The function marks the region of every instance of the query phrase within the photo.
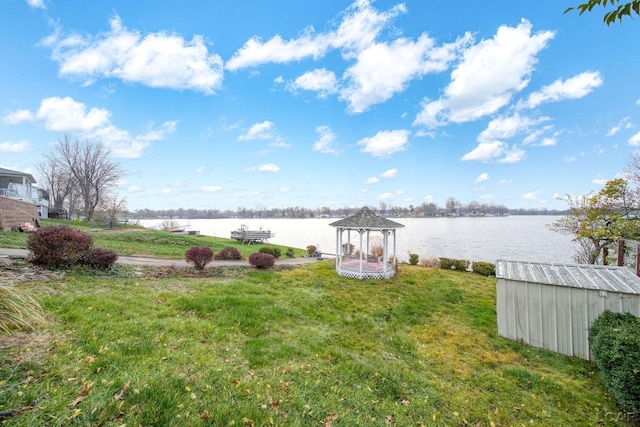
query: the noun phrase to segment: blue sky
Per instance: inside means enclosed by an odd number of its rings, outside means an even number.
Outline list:
[[[631,155],[640,147],[639,22],[633,19],[607,27],[602,21],[602,10],[581,16],[563,11],[579,1],[461,1],[453,3],[420,0],[339,2],[335,1],[248,0],[243,2],[144,0],[129,1],[5,0],[0,18],[0,167],[33,173],[38,180],[35,166],[66,133],[79,140],[102,141],[125,172],[116,191],[130,210],[182,208],[210,209],[371,206],[406,206],[432,202],[444,207],[447,198],[521,208],[566,209],[562,196],[596,192],[606,180],[621,176]]]

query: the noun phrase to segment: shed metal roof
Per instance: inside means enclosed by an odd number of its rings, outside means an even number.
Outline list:
[[[636,276],[633,271],[625,267],[579,264],[543,263],[537,262],[517,261],[497,260],[496,265],[496,277],[510,280],[578,288],[600,290],[640,295],[640,277]]]
[[[352,216],[336,221],[328,225],[335,227],[349,229],[382,230],[399,228],[404,227],[404,225],[379,216],[372,212],[369,208],[365,206]]]

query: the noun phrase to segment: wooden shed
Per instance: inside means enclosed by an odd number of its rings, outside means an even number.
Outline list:
[[[504,337],[522,341],[533,346],[584,359],[591,360],[588,341],[589,329],[594,321],[606,310],[614,312],[628,312],[640,317],[640,278],[635,275],[633,271],[625,267],[594,265],[545,263],[498,260],[496,264],[497,312],[498,333]]]

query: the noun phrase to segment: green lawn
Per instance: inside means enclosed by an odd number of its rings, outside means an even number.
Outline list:
[[[530,425],[556,426],[615,425],[616,407],[602,386],[592,363],[540,350],[497,336],[495,305],[495,279],[473,274],[403,265],[397,278],[379,281],[346,279],[337,275],[330,260],[297,267],[260,271],[250,268],[218,269],[215,276],[185,278],[179,274],[140,274],[139,268],[119,265],[108,277],[77,271],[45,284],[55,292],[40,294],[49,322],[34,334],[14,337],[24,345],[0,350],[0,411],[17,410],[18,415],[8,418],[5,425],[162,426],[333,426]]]
[[[167,231],[146,229],[139,226],[120,226],[114,229],[106,228],[91,223],[59,220],[41,220],[43,226],[65,225],[74,228],[79,228],[89,233],[94,241],[94,247],[98,247],[110,249],[122,256],[150,256],[168,258],[184,259],[185,252],[192,246],[209,246],[216,252],[227,246],[236,247],[244,257],[248,257],[251,253],[258,252],[263,245],[281,249],[281,256],[284,257],[288,248],[283,246],[267,244],[260,244],[244,245],[235,240],[225,238],[168,233]],[[28,233],[8,232],[0,231],[0,247],[17,248],[27,248]],[[307,251],[303,249],[294,248],[296,256],[303,256]]]

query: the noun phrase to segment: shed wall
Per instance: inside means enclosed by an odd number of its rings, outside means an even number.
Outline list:
[[[501,336],[511,339],[520,340],[530,345],[568,355],[590,360],[588,336],[590,327],[603,311],[608,310],[615,312],[628,312],[640,317],[640,295],[635,295],[609,291],[604,293],[597,290],[519,281],[497,278],[497,309],[498,331]]]

